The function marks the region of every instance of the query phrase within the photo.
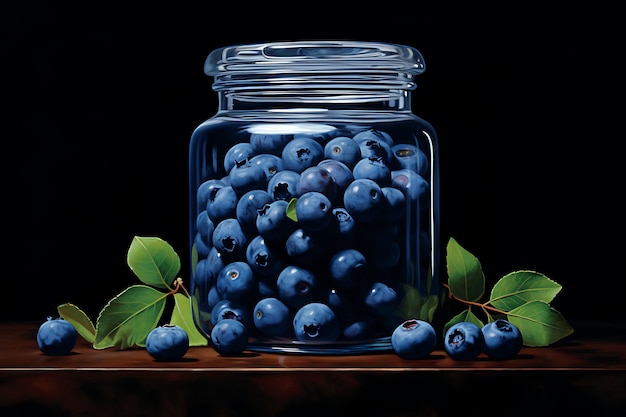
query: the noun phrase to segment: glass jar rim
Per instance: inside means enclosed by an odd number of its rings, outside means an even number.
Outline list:
[[[228,73],[238,74],[255,73],[296,72],[316,72],[320,71],[343,72],[387,73],[391,71],[404,73],[408,76],[414,76],[425,72],[425,63],[421,54],[415,47],[392,43],[345,40],[316,40],[312,41],[293,41],[244,44],[223,47],[213,50],[206,59],[204,67],[205,75],[218,76]]]

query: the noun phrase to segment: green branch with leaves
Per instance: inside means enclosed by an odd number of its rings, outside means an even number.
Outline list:
[[[550,345],[573,333],[573,329],[560,312],[553,308],[550,304],[555,297],[562,289],[561,285],[538,272],[527,270],[515,271],[504,276],[495,283],[486,301],[482,301],[485,296],[485,277],[479,260],[451,237],[446,248],[446,257],[448,282],[442,285],[448,290],[450,298],[467,307],[446,323],[443,330],[444,334],[450,326],[458,322],[465,321],[473,322],[481,328],[484,324],[479,315],[490,322],[499,317],[505,318],[517,327],[522,334],[526,346],[540,347]]]
[[[130,286],[111,299],[99,313],[96,324],[76,305],[69,303],[59,305],[57,309],[60,316],[74,325],[78,333],[96,349],[117,348],[122,350],[137,346],[144,347],[147,336],[162,320],[168,297],[173,297],[173,307],[168,323],[182,328],[187,332],[191,346],[207,346],[209,341],[197,330],[192,318],[190,296],[179,275],[181,267],[180,257],[168,243],[157,237],[136,237],[132,241],[127,254],[127,264],[142,283]]]

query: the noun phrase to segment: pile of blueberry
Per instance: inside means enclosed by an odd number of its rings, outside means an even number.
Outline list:
[[[451,358],[457,361],[468,361],[476,359],[482,352],[492,359],[499,360],[511,359],[516,356],[523,346],[523,338],[519,329],[506,319],[497,319],[480,327],[476,324],[468,321],[457,322],[447,329],[444,336],[443,345],[446,352]],[[428,357],[434,349],[437,343],[436,331],[430,323],[422,320],[414,319],[409,319],[398,326],[392,333],[391,342],[394,352],[399,356],[406,359],[422,359]]]
[[[403,286],[408,276],[429,273],[431,244],[428,232],[430,201],[428,176],[429,158],[416,144],[396,143],[387,132],[370,128],[353,133],[342,131],[333,135],[250,134],[248,139],[229,146],[221,162],[224,176],[204,180],[197,187],[197,215],[192,228],[193,250],[197,256],[192,283],[192,292],[200,294],[197,308],[204,313],[200,326],[226,354],[229,348],[218,334],[271,340],[296,340],[307,343],[367,340],[388,335],[407,318],[396,314],[403,297]]]

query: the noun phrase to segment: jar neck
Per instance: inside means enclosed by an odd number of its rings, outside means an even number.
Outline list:
[[[411,111],[411,96],[408,90],[381,90],[327,89],[323,90],[313,89],[300,89],[286,90],[281,89],[277,90],[230,90],[218,91],[219,111],[230,111],[308,109],[383,111]]]

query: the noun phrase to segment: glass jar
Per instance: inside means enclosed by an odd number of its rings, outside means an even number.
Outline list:
[[[355,41],[297,41],[228,46],[212,51],[206,59],[204,73],[214,78],[213,89],[220,99],[216,114],[199,125],[191,135],[189,161],[190,242],[191,264],[191,306],[195,324],[210,339],[211,328],[221,319],[234,318],[244,323],[249,335],[248,351],[320,354],[347,354],[391,350],[390,335],[396,327],[408,319],[432,320],[439,304],[439,185],[437,139],[434,127],[411,112],[411,91],[417,88],[413,78],[426,70],[420,51],[404,45]]]

